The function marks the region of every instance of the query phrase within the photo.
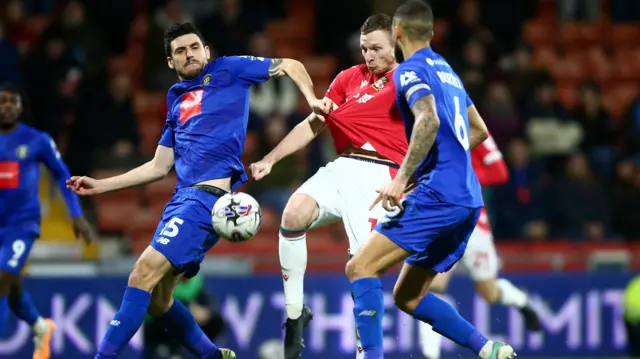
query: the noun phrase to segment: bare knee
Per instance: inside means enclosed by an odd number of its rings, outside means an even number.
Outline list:
[[[134,266],[133,270],[129,277],[128,286],[151,292],[164,276],[172,267],[168,260],[160,253],[151,247],[148,247],[143,253]]]
[[[358,279],[367,278],[378,277],[378,271],[374,267],[373,263],[368,263],[358,256],[353,256],[347,263],[345,268],[345,272],[349,280],[352,282]]]
[[[409,291],[403,290],[400,286],[396,284],[394,288],[393,293],[394,303],[396,307],[406,313],[411,314],[413,313],[424,296],[422,293],[417,293],[414,291]]]
[[[307,229],[318,217],[319,211],[317,202],[310,196],[303,194],[296,194],[290,198],[283,212],[281,224],[282,228],[292,230]]]
[[[489,279],[487,280],[475,281],[475,286],[478,293],[482,297],[489,303],[493,304],[498,302],[500,298],[500,291],[495,279]]]

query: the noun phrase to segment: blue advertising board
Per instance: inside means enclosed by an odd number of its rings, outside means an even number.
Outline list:
[[[625,355],[627,340],[621,316],[621,302],[623,290],[632,275],[616,274],[600,274],[551,273],[507,276],[517,285],[530,291],[532,303],[540,313],[545,330],[543,334],[527,334],[518,311],[497,306],[489,306],[475,294],[472,283],[465,277],[453,278],[448,299],[469,320],[490,337],[508,341],[522,357],[538,358],[581,357],[621,357]],[[93,278],[65,278],[29,279],[24,283],[44,315],[52,317],[57,323],[58,328],[53,338],[53,358],[78,359],[93,358],[96,348],[120,302],[126,279],[122,277],[97,277]],[[257,349],[265,341],[282,338],[282,324],[285,317],[281,278],[277,276],[253,276],[255,277],[213,278],[207,280],[207,287],[217,298],[228,324],[225,345],[236,350],[240,359],[257,359]],[[309,276],[305,283],[306,300],[314,312],[314,319],[306,332],[306,346],[302,358],[319,359],[353,358],[355,354],[352,303],[346,278],[340,275]],[[390,292],[395,278],[384,278],[387,298],[387,311],[384,319],[385,349],[389,358],[419,357],[418,323],[407,315],[393,308]],[[30,328],[12,320],[4,337],[0,339],[0,357],[30,358],[32,349]],[[472,353],[445,340],[442,353],[446,357],[475,358]],[[123,359],[139,358],[142,347],[140,331],[122,355]]]

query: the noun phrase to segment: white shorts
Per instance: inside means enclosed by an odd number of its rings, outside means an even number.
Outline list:
[[[349,242],[349,254],[355,254],[360,247],[368,238],[378,219],[386,214],[380,203],[369,212],[369,208],[378,195],[375,190],[392,181],[392,173],[395,169],[387,165],[378,163],[373,160],[358,159],[347,157],[340,157],[334,161],[321,168],[298,189],[294,194],[306,194],[313,198],[319,206],[319,217],[310,225],[311,229],[342,220]]]
[[[465,252],[461,261],[473,281],[480,281],[497,278],[499,267],[499,257],[498,257],[491,232],[476,227],[472,233]]]

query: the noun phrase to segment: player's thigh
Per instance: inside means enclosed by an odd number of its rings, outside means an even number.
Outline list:
[[[470,237],[462,261],[471,278],[475,281],[484,281],[497,278],[499,266],[499,260],[492,236],[490,232],[480,229],[476,226]]]
[[[16,276],[20,275],[28,258],[36,239],[33,234],[24,232],[19,230],[3,230],[2,236],[0,242],[0,271]]]
[[[439,273],[435,276],[431,282],[430,291],[437,294],[444,294],[447,289],[455,269],[455,265],[452,269],[444,273]]]
[[[422,298],[426,295],[433,280],[438,273],[433,270],[415,266],[413,266],[407,263],[404,263],[393,290],[394,300],[397,307],[405,312],[412,313]]]
[[[193,199],[182,199],[178,198],[171,201],[166,207],[151,243],[152,247],[166,257],[173,267],[173,275],[184,274],[185,277],[189,278],[197,274],[200,268],[200,264],[204,259],[207,252],[218,242],[219,237],[215,232],[211,223],[211,209],[200,201]]]
[[[295,191],[288,202],[283,215],[282,224],[284,228],[293,230],[306,228],[310,229],[336,222],[341,220],[342,216],[341,210],[342,204],[337,185],[338,181],[338,176],[335,172],[335,167],[331,163],[326,166],[321,168]]]
[[[368,209],[378,196],[376,190],[382,186],[392,181],[390,168],[385,165],[364,162],[351,159],[350,161],[356,164],[350,169],[345,169],[347,176],[353,180],[341,182],[340,192],[343,200],[343,207],[342,214],[345,231],[349,241],[349,248],[350,254],[355,254],[358,250],[368,239],[371,233],[376,226],[379,220],[387,214],[381,204],[377,204],[373,209]]]
[[[374,277],[378,277],[388,270],[392,266],[407,258],[410,254],[384,235],[374,230],[371,233],[369,238],[364,244],[353,256],[346,265],[346,274],[350,281],[362,278]]]

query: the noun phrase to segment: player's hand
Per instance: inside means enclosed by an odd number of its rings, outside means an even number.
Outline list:
[[[96,240],[96,237],[94,232],[87,220],[82,216],[73,218],[73,229],[76,239],[83,239],[87,245],[88,244]]]
[[[406,181],[404,181],[397,176],[391,183],[384,186],[376,190],[379,194],[376,199],[370,207],[369,210],[371,210],[380,202],[382,202],[382,207],[387,211],[392,211],[394,207],[400,208],[400,210],[404,210],[401,204],[401,199],[404,193],[406,186]]]
[[[331,111],[332,107],[332,102],[328,103],[323,99],[315,99],[308,103],[314,113],[318,115],[326,115]]]
[[[252,176],[255,180],[260,180],[269,174],[271,171],[273,164],[268,161],[262,160],[251,164],[249,168]]]
[[[67,180],[66,183],[67,187],[75,193],[82,196],[90,196],[95,195],[106,192],[106,190],[100,186],[100,181],[90,177],[82,176],[74,176]]]

